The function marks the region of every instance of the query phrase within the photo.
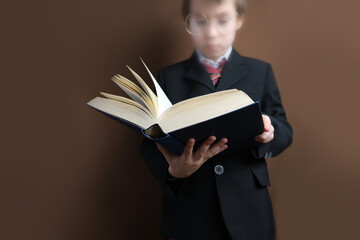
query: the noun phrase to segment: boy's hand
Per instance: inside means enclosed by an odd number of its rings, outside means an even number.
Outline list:
[[[211,136],[202,143],[194,153],[193,149],[195,142],[194,138],[189,139],[186,144],[183,153],[180,155],[176,155],[157,143],[158,148],[162,153],[166,159],[169,164],[169,168],[168,170],[171,175],[178,178],[186,178],[192,174],[201,167],[202,164],[210,158],[226,149],[228,146],[226,145],[227,139],[223,138],[217,143],[210,147],[211,144],[216,140],[216,136]]]
[[[258,142],[263,143],[267,143],[274,139],[274,128],[269,117],[268,116],[263,114],[262,116],[264,124],[264,132],[261,134],[256,136],[255,139]]]

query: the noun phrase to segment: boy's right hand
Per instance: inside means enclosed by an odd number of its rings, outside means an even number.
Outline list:
[[[202,143],[194,153],[193,148],[195,143],[195,139],[191,138],[187,141],[183,152],[181,155],[177,155],[171,152],[156,142],[158,148],[162,153],[166,159],[169,165],[169,169],[168,170],[171,175],[177,178],[184,178],[188,177],[201,167],[203,163],[207,161],[210,158],[226,149],[228,147],[226,144],[228,140],[225,138],[223,138],[211,147],[209,146],[216,140],[216,136],[211,136]]]

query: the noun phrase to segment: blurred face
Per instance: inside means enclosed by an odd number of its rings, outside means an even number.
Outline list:
[[[191,34],[194,46],[200,50],[205,57],[216,60],[226,52],[229,47],[233,44],[237,30],[242,26],[243,18],[237,15],[234,0],[225,0],[220,3],[206,0],[192,0],[190,6],[190,13],[186,21],[187,30]]]

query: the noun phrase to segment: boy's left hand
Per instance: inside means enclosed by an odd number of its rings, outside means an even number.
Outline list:
[[[257,142],[262,143],[267,143],[274,139],[274,128],[269,117],[269,116],[263,114],[262,116],[264,124],[264,131],[263,133],[256,136],[255,139]]]

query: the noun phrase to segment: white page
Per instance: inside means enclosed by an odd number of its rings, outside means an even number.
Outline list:
[[[145,100],[141,98],[136,94],[135,94],[131,91],[121,85],[116,82],[115,82],[124,92],[130,96],[133,100],[150,110],[148,106],[147,107],[145,103],[144,102]]]
[[[156,117],[160,117],[162,113],[170,107],[172,106],[172,104],[157,81],[152,74],[142,59],[140,57],[140,59],[144,65],[148,72],[154,84],[156,92],[158,99],[158,116]]]

